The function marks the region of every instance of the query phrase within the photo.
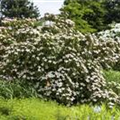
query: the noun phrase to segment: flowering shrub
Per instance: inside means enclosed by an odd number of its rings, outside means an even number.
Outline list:
[[[50,15],[46,14],[45,18],[44,16],[45,21],[42,26],[35,28],[31,26],[25,26],[21,28],[18,27],[15,31],[11,31],[10,35],[15,34],[9,38],[13,42],[7,46],[3,47],[4,54],[1,55],[0,72],[0,78],[8,80],[17,79],[23,79],[31,81],[35,83],[35,87],[40,95],[49,99],[54,99],[61,103],[67,104],[82,103],[96,102],[100,102],[104,100],[109,100],[110,102],[113,97],[112,102],[118,102],[118,96],[112,91],[108,91],[107,84],[101,72],[101,68],[100,64],[110,65],[112,63],[117,60],[119,51],[119,42],[111,40],[107,41],[97,39],[94,35],[88,35],[84,36],[79,32],[74,29],[74,24],[71,20],[65,19],[59,16]],[[0,45],[4,46],[2,41]]]
[[[120,37],[120,23],[115,23],[117,24],[112,24],[111,27],[111,29],[99,32],[98,31],[98,36],[105,39],[112,38],[116,39],[116,38],[120,39],[117,37]]]
[[[119,43],[117,44],[120,44],[120,23],[115,23],[117,24],[112,24],[111,26],[112,28],[111,29],[99,32],[97,35],[100,39],[103,39],[107,41],[110,39],[113,39]],[[118,59],[117,62],[111,67],[115,70],[120,70],[120,59],[119,55],[115,56],[119,58]],[[116,51],[119,51],[120,49],[119,45],[118,45],[117,49],[119,49]]]
[[[5,48],[8,46],[10,46],[10,44],[16,43],[24,41],[24,42],[28,39],[36,37],[36,34],[33,33],[36,32],[35,26],[35,22],[38,22],[33,19],[18,20],[14,19],[4,19],[2,22],[3,27],[0,27],[0,60],[3,58],[1,58],[3,54],[4,56],[5,50]],[[19,33],[20,31],[20,35]]]

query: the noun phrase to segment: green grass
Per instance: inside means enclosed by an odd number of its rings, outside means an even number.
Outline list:
[[[104,76],[106,79],[106,80],[110,82],[110,81],[114,81],[115,82],[120,83],[120,71],[116,71],[111,70],[107,71],[104,71]]]
[[[111,110],[106,108],[103,104],[100,111],[96,111],[100,109],[97,109],[95,112],[95,108],[91,106],[85,105],[80,105],[71,107],[67,107],[60,105],[57,104],[57,103],[49,101],[50,102],[46,102],[42,100],[34,98],[31,98],[27,99],[11,99],[7,100],[3,99],[0,99],[0,120],[113,120],[111,119],[112,117],[116,118],[114,120],[120,120],[120,111],[118,108],[114,108]]]

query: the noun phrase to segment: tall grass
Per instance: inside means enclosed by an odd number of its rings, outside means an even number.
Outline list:
[[[3,98],[8,99],[15,98],[19,98],[34,97],[32,96],[36,97],[37,95],[37,93],[35,89],[34,88],[32,83],[28,82],[25,80],[11,80],[13,81],[0,80],[0,97]]]

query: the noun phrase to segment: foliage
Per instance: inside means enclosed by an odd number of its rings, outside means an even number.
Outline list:
[[[120,23],[116,23],[118,24],[111,24],[111,26],[112,28],[108,30],[102,31],[97,33],[97,36],[101,39],[103,39],[107,41],[110,39],[114,39],[116,41],[120,44]],[[115,70],[118,70],[119,72],[120,68],[120,56],[119,58],[120,55],[118,54],[118,61],[111,67]],[[118,46],[118,52],[120,48]]]
[[[101,106],[100,106],[80,105],[71,107],[67,107],[60,105],[59,105],[54,102],[50,102],[52,101],[45,102],[45,101],[33,98],[28,98],[30,99],[23,99],[17,100],[19,99],[14,99],[8,100],[0,99],[0,107],[1,105],[0,114],[0,119],[3,120],[14,120],[18,119],[25,120],[62,120],[80,120],[85,119],[87,120],[88,118],[92,120],[96,119],[96,120],[98,119],[103,120],[101,119],[109,120],[112,118],[114,118],[116,120],[118,120],[120,117],[120,109],[116,108],[118,107],[113,107],[112,109],[108,109],[104,104]],[[9,114],[8,115],[4,114],[2,114],[4,110],[8,111]]]
[[[0,14],[1,13],[3,17],[14,18],[38,18],[39,16],[38,8],[36,6],[35,7],[33,3],[28,0],[1,0],[1,10]]]
[[[119,23],[120,21],[120,13],[119,15],[120,11],[120,1],[118,0],[106,0],[104,1],[105,7],[107,10],[106,17],[105,15],[106,23],[108,23],[109,24],[113,22]]]
[[[109,71],[104,71],[104,77],[106,78],[108,85],[107,84],[108,88],[112,89],[115,93],[118,93],[116,94],[120,96],[120,72],[111,70],[107,70]]]
[[[118,39],[119,41],[120,37],[120,23],[114,23],[110,25],[111,27],[111,29],[104,30],[97,33],[97,36],[103,39],[111,39],[111,38],[115,40]]]
[[[76,28],[80,31],[84,33],[91,32],[102,31],[100,30],[108,29],[110,24],[113,22],[120,22],[120,13],[119,15],[120,9],[120,4],[119,0],[65,0],[64,5],[61,9],[62,13],[66,15],[67,17],[68,18],[73,20],[76,24]]]
[[[6,28],[3,30],[8,31],[8,35],[13,35],[9,39],[1,38],[2,51],[5,53],[1,55],[0,68],[0,77],[3,79],[10,80],[19,79],[31,81],[34,85],[35,89],[38,91],[39,95],[47,98],[48,99],[52,99],[56,100],[61,103],[70,105],[76,103],[87,103],[94,102],[92,103],[101,102],[105,100],[116,102],[119,102],[118,96],[111,90],[109,91],[105,80],[101,72],[100,64],[109,65],[117,60],[117,57],[119,53],[119,46],[118,42],[113,40],[105,41],[97,38],[93,35],[88,35],[84,36],[79,32],[74,29],[74,22],[68,19],[64,19],[63,17],[59,16],[50,15],[46,14],[45,18],[44,16],[45,21],[42,26],[38,26],[37,28],[30,26],[25,27],[26,25],[25,23],[22,28],[16,24],[16,28],[15,32],[14,29],[10,31]],[[3,41],[7,41],[10,40],[11,44],[5,46]],[[7,32],[3,33],[0,36],[5,36]]]
[[[30,81],[20,80],[16,80],[10,81],[0,80],[0,97],[3,98],[7,99],[16,98],[20,98],[33,97],[31,96],[37,97],[37,93],[32,84],[33,83],[28,82]]]
[[[36,23],[38,23],[38,21],[34,19],[26,19],[22,20],[12,19],[4,19],[2,22],[2,27],[0,29],[0,34],[1,32],[0,37],[0,61],[3,54],[4,56],[5,51],[5,47],[10,46],[10,44],[12,44],[14,42],[18,42],[23,40],[23,41],[31,36],[33,37],[33,34],[25,35],[24,32],[26,27],[36,28],[34,27],[36,27]],[[19,36],[18,33],[15,32],[19,29],[22,29],[23,31]],[[27,34],[29,32],[28,30]],[[40,20],[39,22],[41,22]]]
[[[93,28],[92,27],[89,23],[88,25],[88,21],[86,21],[83,19],[82,18],[84,14],[85,11],[87,11],[89,10],[85,8],[81,8],[83,7],[81,6],[76,2],[78,1],[73,1],[75,2],[72,2],[63,8],[61,9],[62,13],[61,15],[68,18],[72,20],[76,23],[76,29],[77,29],[84,33],[89,32],[93,32],[97,31]],[[83,11],[84,12],[79,12],[79,10]],[[83,9],[85,10],[82,10]]]
[[[108,71],[104,71],[104,77],[106,78],[107,82],[113,82],[120,83],[120,72],[119,71],[109,70]]]
[[[85,1],[81,0],[74,0],[74,2],[70,0],[65,0],[63,8],[61,9],[62,13],[66,13],[68,16],[68,18],[73,20],[76,24],[76,28],[79,30],[84,33],[89,32],[93,32],[101,30],[105,28],[106,26],[104,24],[104,20],[103,18],[106,12],[106,10],[102,6],[101,1],[93,0],[89,0]],[[84,22],[81,22],[82,21]]]
[[[113,82],[108,82],[108,88],[111,88],[116,94],[120,96],[120,83],[119,83],[112,81]]]

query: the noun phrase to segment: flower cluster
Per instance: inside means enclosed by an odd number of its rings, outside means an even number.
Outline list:
[[[120,39],[119,36],[120,38],[120,23],[115,23],[117,24],[111,24],[111,29],[99,32],[98,33],[97,35],[101,38],[107,39],[112,38],[116,39]]]
[[[119,55],[118,56],[119,51],[118,46],[119,48],[119,43],[113,40],[105,41],[97,38],[93,35],[84,35],[74,29],[74,23],[70,20],[66,20],[59,16],[45,14],[43,25],[35,28],[23,22],[22,27],[17,26],[12,28],[13,30],[6,29],[8,35],[4,34],[6,32],[0,33],[0,45],[2,46],[2,50],[5,53],[1,55],[0,64],[0,78],[8,80],[17,79],[22,79],[31,81],[35,83],[35,87],[41,97],[41,95],[49,99],[54,99],[61,103],[67,104],[82,103],[96,102],[100,102],[107,99],[109,100],[112,96],[117,101],[118,96],[111,95],[109,90],[107,88],[107,84],[101,72],[101,64],[109,65],[115,61]],[[10,40],[10,44],[4,45],[5,40],[8,44]],[[16,21],[17,23],[20,21]]]

